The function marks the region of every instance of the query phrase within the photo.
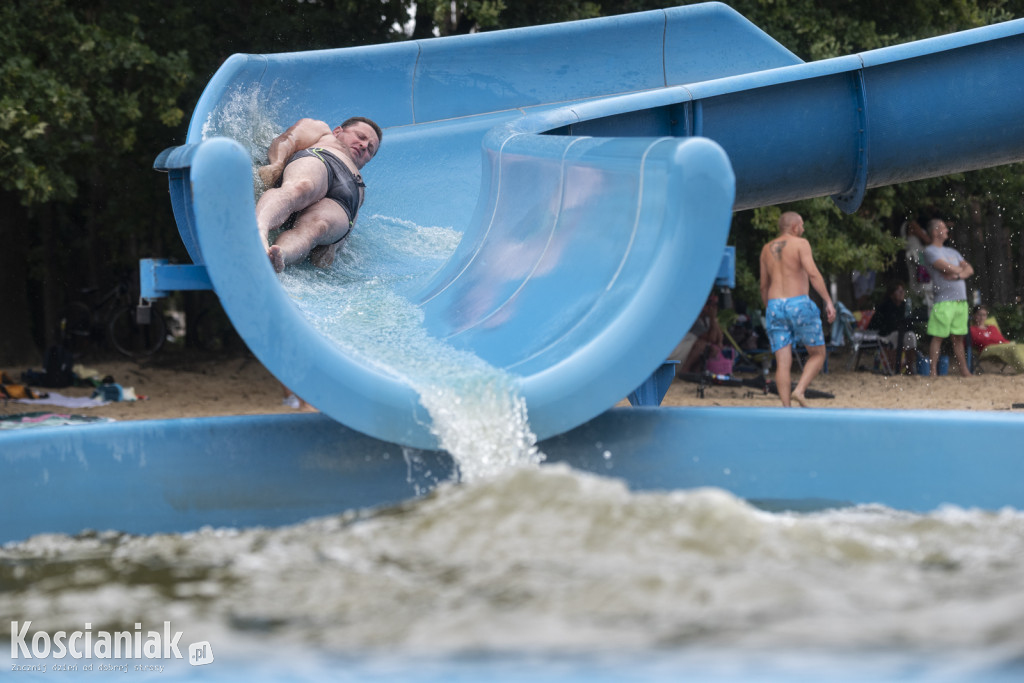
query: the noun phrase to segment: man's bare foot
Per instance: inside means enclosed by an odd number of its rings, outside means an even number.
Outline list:
[[[337,247],[337,245],[321,245],[312,249],[310,253],[310,261],[315,267],[324,268],[330,267],[334,263]]]
[[[273,245],[269,247],[268,252],[267,252],[271,263],[275,271],[279,273],[285,269],[285,264],[284,255],[281,249],[278,245]]]
[[[796,401],[801,407],[807,408],[808,406],[806,402],[805,396],[801,393],[794,391],[791,395],[792,400]]]

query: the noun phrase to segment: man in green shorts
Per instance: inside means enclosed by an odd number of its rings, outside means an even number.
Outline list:
[[[950,233],[945,222],[938,219],[929,220],[927,230],[933,242],[923,250],[923,259],[930,275],[934,298],[934,304],[928,321],[927,332],[931,337],[929,352],[930,360],[930,376],[936,377],[941,346],[943,339],[950,338],[954,354],[962,376],[972,375],[965,358],[964,337],[968,332],[969,312],[965,280],[975,273],[972,267],[954,248],[943,246]]]

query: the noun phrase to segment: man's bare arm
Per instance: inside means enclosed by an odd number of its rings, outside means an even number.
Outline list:
[[[759,278],[760,286],[760,292],[763,306],[767,308],[768,294],[771,282],[770,269],[766,263],[767,252],[770,246],[766,245],[762,250],[760,260],[760,274]]]
[[[954,266],[942,259],[938,259],[934,265],[948,280],[963,280],[975,274],[973,268],[966,260],[961,260],[959,264]]]
[[[270,187],[275,184],[283,171],[285,164],[290,157],[298,151],[310,147],[324,136],[331,133],[331,129],[325,122],[312,119],[306,118],[299,120],[283,133],[275,138],[271,143],[268,150],[268,165],[259,168],[259,175],[265,187]]]
[[[825,305],[826,318],[830,323],[834,321],[836,314],[835,309],[823,277],[815,264],[809,243],[805,241],[801,245],[801,264],[808,276],[809,283],[820,296]]]
[[[965,279],[974,273],[973,269],[967,261],[963,261],[958,265],[953,265],[943,259],[937,259],[931,266],[944,276],[948,280],[954,280]]]

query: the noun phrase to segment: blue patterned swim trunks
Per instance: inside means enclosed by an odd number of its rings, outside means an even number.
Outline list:
[[[824,345],[824,340],[820,309],[806,294],[797,297],[769,299],[766,312],[766,328],[773,353],[793,343],[794,338],[807,347]]]

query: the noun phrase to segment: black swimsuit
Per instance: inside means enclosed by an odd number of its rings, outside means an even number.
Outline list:
[[[326,197],[336,201],[346,212],[349,217],[349,230],[340,238],[332,244],[336,244],[346,237],[354,223],[363,199],[361,189],[365,190],[365,185],[360,177],[352,172],[335,154],[323,148],[307,148],[296,153],[288,160],[288,164],[299,158],[314,157],[323,162],[326,167],[328,175],[328,189]]]

